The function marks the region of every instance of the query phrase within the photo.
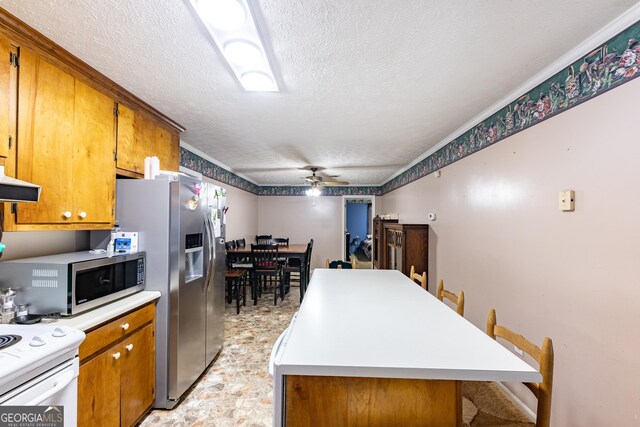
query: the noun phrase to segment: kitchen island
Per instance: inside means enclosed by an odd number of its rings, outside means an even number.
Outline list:
[[[270,368],[274,377],[274,426],[335,425],[404,425],[457,426],[461,424],[461,380],[539,382],[541,377],[537,371],[398,271],[386,270],[333,270],[315,269],[308,291],[298,314],[274,346]]]

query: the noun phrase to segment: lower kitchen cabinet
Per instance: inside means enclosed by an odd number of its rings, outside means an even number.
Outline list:
[[[103,325],[87,333],[87,337],[80,348],[81,363],[78,384],[78,426],[131,426],[136,424],[151,407],[155,399],[155,305],[152,303]]]

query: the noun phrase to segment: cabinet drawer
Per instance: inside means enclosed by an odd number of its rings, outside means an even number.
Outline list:
[[[155,308],[154,303],[151,303],[135,311],[115,319],[87,333],[85,341],[80,346],[79,350],[80,362],[84,361],[88,357],[138,329],[148,323],[153,321],[155,314]]]

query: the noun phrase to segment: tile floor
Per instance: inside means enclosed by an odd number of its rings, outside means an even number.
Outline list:
[[[270,427],[272,423],[272,401],[273,395],[271,379],[268,374],[268,361],[273,344],[282,331],[287,327],[293,315],[299,308],[299,288],[292,287],[290,294],[274,308],[272,295],[266,293],[259,301],[257,306],[253,306],[250,300],[237,316],[234,305],[228,306],[225,313],[225,337],[224,346],[218,358],[201,379],[187,394],[183,401],[171,411],[161,410],[153,410],[140,426],[211,427],[238,426],[261,427]]]

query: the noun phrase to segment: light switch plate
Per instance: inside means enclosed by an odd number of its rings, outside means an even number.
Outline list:
[[[575,194],[574,190],[566,190],[559,193],[559,209],[562,211],[574,211],[575,207]]]

